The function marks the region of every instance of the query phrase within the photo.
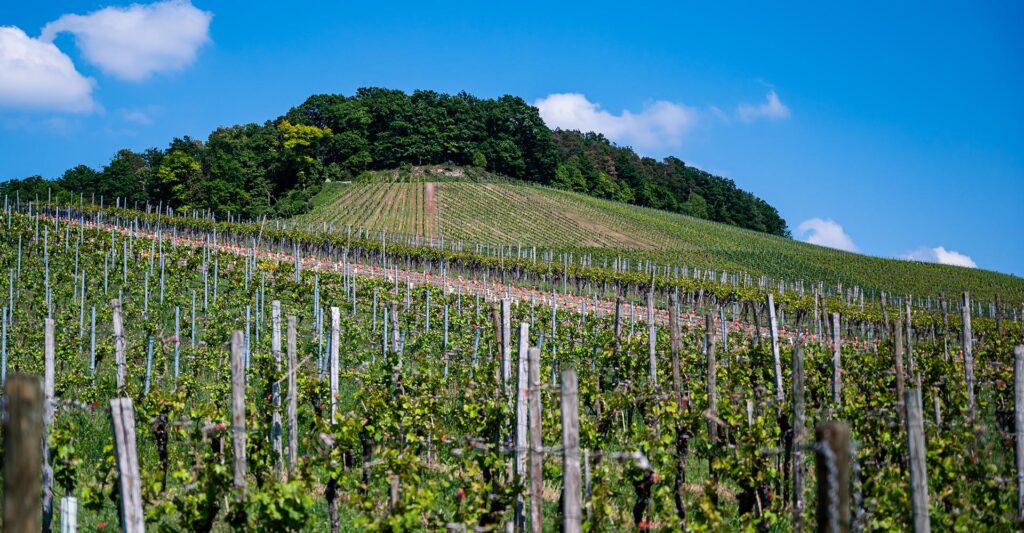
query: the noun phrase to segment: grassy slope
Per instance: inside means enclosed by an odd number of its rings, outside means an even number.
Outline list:
[[[656,261],[745,272],[790,280],[822,281],[920,295],[955,294],[964,288],[981,298],[1000,292],[1008,302],[1020,302],[1024,296],[1024,279],[994,272],[942,265],[877,258],[830,249],[682,215],[598,199],[584,195],[505,181],[480,181],[459,176],[426,175],[414,170],[413,174],[386,173],[375,175],[374,181],[328,185],[314,200],[314,208],[300,219],[311,222],[333,222],[336,227],[353,226],[371,229],[464,241],[468,243],[517,244],[559,248],[584,248],[610,255],[621,253],[652,258]]]

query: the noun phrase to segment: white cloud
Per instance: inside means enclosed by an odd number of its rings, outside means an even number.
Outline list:
[[[782,103],[775,90],[771,89],[767,94],[765,102],[758,105],[742,104],[737,107],[737,113],[740,119],[746,122],[751,122],[760,119],[785,119],[790,117],[790,110],[786,105]]]
[[[91,94],[94,82],[77,71],[70,58],[51,43],[32,38],[18,27],[0,27],[0,106],[83,113],[93,111],[96,106]]]
[[[86,15],[68,14],[46,25],[41,32],[40,40],[51,43],[58,33],[67,32],[72,34],[85,59],[105,72],[129,81],[141,81],[155,73],[179,70],[194,62],[199,48],[210,40],[209,29],[212,13],[199,10],[186,0],[170,0],[147,5],[133,4],[125,8],[108,7]]]
[[[857,248],[850,236],[846,233],[841,225],[830,219],[812,218],[801,223],[797,229],[797,235],[802,237],[806,235],[805,241],[812,244],[834,248],[851,252],[856,252]]]
[[[638,114],[625,109],[618,116],[603,109],[599,104],[589,101],[585,95],[577,93],[556,93],[535,101],[533,105],[539,109],[541,117],[549,127],[598,132],[620,144],[630,145],[640,150],[679,147],[684,135],[696,122],[697,112],[694,108],[672,102],[660,100],[646,105]]]
[[[903,257],[906,259],[950,265],[972,268],[977,268],[977,265],[971,257],[952,250],[948,250],[943,246],[933,247],[935,248],[923,247],[908,253]]]

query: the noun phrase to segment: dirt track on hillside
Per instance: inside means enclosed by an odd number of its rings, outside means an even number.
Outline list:
[[[534,302],[537,323],[548,323],[553,297],[558,311],[580,312],[585,304],[587,314],[597,313],[601,317],[614,316],[616,301],[598,299],[596,309],[594,298],[540,291],[535,287],[522,287],[497,281],[433,275],[429,273],[398,268],[399,281],[414,285],[427,284],[443,289],[449,295],[456,294],[461,290],[463,296],[472,298],[479,293],[484,302],[495,302],[506,297],[525,303]],[[347,263],[317,256],[304,256],[300,259],[303,271],[330,272],[342,273]],[[624,334],[628,333],[631,313],[636,324],[634,334],[639,334],[642,330],[641,322],[646,322],[646,305],[624,303],[620,309]],[[348,262],[349,272],[357,276],[394,280],[395,271],[393,267],[386,269],[380,266]],[[257,251],[258,258],[284,263],[294,264],[294,255],[262,249]],[[681,312],[680,317],[683,326],[691,329],[704,325],[704,318],[692,312]],[[754,325],[731,320],[726,322],[728,331],[743,330],[745,337],[750,338],[755,334]],[[217,243],[217,250],[241,256],[249,255],[253,250],[249,247]],[[199,249],[207,245],[203,240],[177,237],[177,244]],[[655,309],[655,322],[659,327],[668,325],[670,313],[665,309]],[[782,327],[779,332],[781,341],[793,342],[799,332]],[[110,224],[101,224],[99,229],[127,234],[127,228]],[[135,235],[150,239],[157,237],[155,233],[136,229]],[[715,317],[714,324],[715,338],[721,340],[721,322]],[[801,335],[806,342],[817,342],[817,337],[805,331]],[[762,339],[768,339],[767,327],[760,327]],[[170,240],[164,232],[163,238]],[[87,227],[97,227],[91,223]]]

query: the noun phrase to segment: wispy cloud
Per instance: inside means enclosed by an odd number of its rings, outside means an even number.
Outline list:
[[[29,37],[24,31],[16,27],[0,27],[0,106],[12,108],[85,113],[95,110],[96,105],[92,97],[93,80],[84,76],[77,71],[70,58],[51,43]]]
[[[927,247],[921,247],[904,255],[905,259],[965,267],[972,268],[977,268],[975,261],[969,256],[953,250],[948,250],[943,246],[938,246],[933,248]]]
[[[740,119],[746,122],[750,122],[761,119],[765,119],[776,120],[789,118],[791,113],[789,108],[783,103],[774,89],[770,89],[764,102],[758,105],[744,104],[740,104],[737,108],[737,114]]]
[[[2,129],[24,133],[37,134],[41,133],[58,137],[69,137],[79,134],[83,128],[82,120],[76,116],[70,116],[65,114],[41,117],[33,114],[13,114],[0,118]]]
[[[133,4],[127,7],[108,7],[86,15],[66,14],[42,28],[40,40],[51,43],[59,33],[68,32],[72,34],[85,59],[105,72],[129,81],[142,81],[156,73],[180,70],[194,62],[200,47],[210,41],[209,30],[212,13],[197,9],[188,0],[170,0],[147,5]]]
[[[797,235],[806,242],[817,245],[853,252],[859,251],[858,250],[852,239],[845,231],[841,225],[830,219],[813,218],[803,221],[797,228]]]
[[[639,150],[654,150],[679,147],[685,134],[693,127],[697,120],[697,110],[682,104],[661,100],[646,105],[638,112],[624,110],[618,115],[601,108],[600,104],[590,101],[585,95],[578,93],[556,93],[535,101],[533,105],[539,109],[541,117],[549,127],[598,132],[619,144],[631,145]]]
[[[124,121],[140,125],[149,125],[153,123],[153,119],[151,118],[150,113],[142,110],[134,109],[121,109],[117,112]]]

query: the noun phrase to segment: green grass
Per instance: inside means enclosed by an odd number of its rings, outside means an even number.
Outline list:
[[[664,263],[739,272],[793,281],[822,282],[920,296],[955,295],[966,289],[979,298],[990,298],[998,291],[1008,303],[1024,300],[1024,281],[1019,277],[976,269],[881,258],[840,251],[683,215],[594,198],[589,196],[474,174],[470,177],[455,176],[461,169],[449,170],[447,175],[416,168],[409,170],[385,172],[351,184],[331,184],[313,199],[313,210],[299,218],[302,222],[333,223],[336,230],[347,225],[377,230],[470,243],[517,245],[592,251],[596,255],[641,257]],[[433,206],[428,205],[428,188],[433,188]]]

